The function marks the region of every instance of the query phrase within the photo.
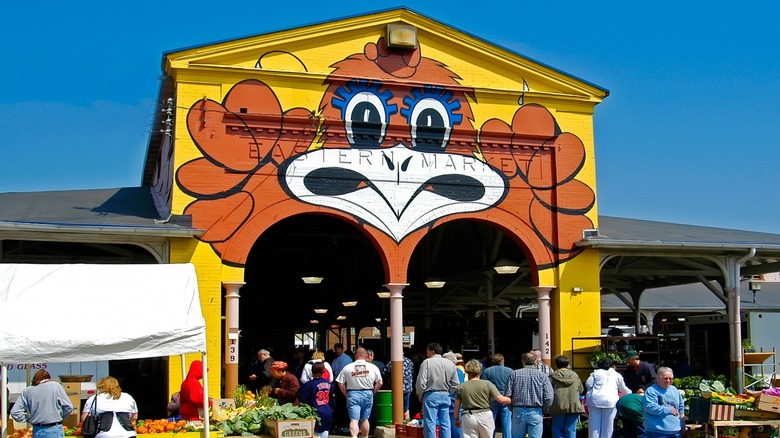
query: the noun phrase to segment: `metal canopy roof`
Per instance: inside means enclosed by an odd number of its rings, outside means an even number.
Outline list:
[[[751,249],[756,248],[756,255],[747,261],[741,271],[742,277],[780,271],[780,235],[775,234],[641,220],[600,216],[598,235],[583,239],[578,246],[598,248],[602,259],[601,282],[602,288],[612,291],[638,291],[676,285],[714,281],[722,282],[723,274],[718,262],[725,255],[746,255]]]
[[[715,297],[704,285],[716,290],[723,277],[718,260],[728,255],[746,255],[751,248],[757,249],[756,256],[748,260],[742,270],[744,276],[780,271],[780,235],[764,233],[601,216],[597,235],[581,240],[580,246],[598,249],[602,259],[601,282],[603,292],[638,297],[642,291],[678,285],[691,284]],[[521,269],[515,275],[494,275],[492,295],[498,308],[497,318],[517,318],[525,310],[533,311],[536,293],[532,288],[530,270],[519,247],[495,228],[469,221],[456,221],[434,229],[430,240],[410,262],[410,286],[405,289],[405,315],[424,315],[426,304],[439,317],[473,317],[483,314],[487,301],[485,276],[494,260],[509,257],[521,262]],[[196,237],[201,231],[191,227],[187,217],[174,217],[165,222],[159,218],[148,186],[130,188],[0,194],[0,239],[56,241],[65,233],[70,241],[78,242],[79,236],[99,234],[145,236],[149,238]],[[325,295],[340,294],[348,284],[376,307],[376,293],[383,281],[381,270],[360,265],[378,258],[371,244],[356,242],[364,236],[348,227],[330,235],[320,216],[298,225],[278,228],[281,235],[270,239],[255,256],[280,262],[270,268],[274,278],[300,278],[300,273],[290,271],[300,264],[288,262],[313,252],[319,260],[341,260],[335,268],[342,283]],[[432,273],[446,277],[447,285],[442,289],[426,291],[420,283]],[[283,290],[293,292],[300,286],[290,282],[264,285],[265,290]],[[341,247],[340,253],[322,255],[327,246]],[[344,265],[343,260],[354,260],[353,266]],[[5,250],[2,261],[11,262]],[[371,307],[365,314],[373,319]]]

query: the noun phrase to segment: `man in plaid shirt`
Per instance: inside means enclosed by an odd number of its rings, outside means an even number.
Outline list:
[[[528,438],[541,438],[543,430],[543,412],[551,406],[553,399],[553,390],[550,378],[547,374],[534,367],[535,357],[534,353],[525,353],[522,357],[523,368],[514,370],[507,383],[506,395],[512,399],[513,412],[512,431],[512,438],[524,438],[527,432]]]

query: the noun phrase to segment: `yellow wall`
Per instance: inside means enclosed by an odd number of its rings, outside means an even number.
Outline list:
[[[367,18],[358,18],[301,29],[226,43],[169,54],[167,71],[176,81],[176,107],[174,168],[202,155],[187,130],[187,112],[200,100],[206,98],[221,103],[232,86],[246,79],[259,79],[272,89],[284,110],[300,106],[317,114],[325,89],[323,81],[332,70],[332,64],[352,54],[362,53],[365,46],[382,35],[384,23],[396,19],[391,12]],[[470,100],[476,130],[492,118],[510,123],[519,106],[518,99],[522,96],[523,102],[540,104],[549,110],[563,131],[575,134],[584,144],[586,155],[584,167],[575,177],[596,192],[595,151],[593,129],[593,108],[606,94],[594,87],[465,35],[425,18],[400,13],[400,17],[420,26],[418,32],[423,56],[442,62],[460,77],[459,84],[474,90],[477,100]],[[558,287],[553,294],[553,355],[571,349],[571,337],[597,336],[600,331],[599,259],[597,251],[587,250],[573,259],[539,273],[539,285]],[[209,391],[218,395],[221,367],[221,282],[226,281],[243,281],[243,269],[225,266],[208,243],[181,240],[171,244],[171,262],[191,262],[196,265],[204,315],[206,319],[210,370]],[[194,199],[186,195],[176,186],[173,194],[172,209],[174,214],[181,214]],[[171,392],[177,391],[180,382],[178,358],[171,358]],[[262,70],[253,68],[259,56],[276,51],[289,53],[264,57]],[[586,215],[597,226],[597,204]],[[574,287],[583,288],[584,292],[572,292]],[[524,80],[529,88],[523,91]]]

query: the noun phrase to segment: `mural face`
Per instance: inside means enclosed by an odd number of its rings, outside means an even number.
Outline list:
[[[188,131],[203,156],[186,163],[177,171],[177,183],[185,193],[196,198],[184,211],[193,216],[194,226],[207,230],[200,239],[211,244],[225,263],[241,266],[257,235],[257,229],[264,229],[275,221],[282,204],[285,213],[330,210],[351,216],[358,222],[377,229],[399,243],[412,232],[451,215],[489,216],[494,209],[519,220],[534,235],[524,236],[534,245],[546,248],[546,254],[536,254],[540,266],[551,266],[577,255],[573,244],[592,223],[584,216],[594,204],[593,190],[574,179],[584,164],[585,150],[581,141],[571,133],[562,133],[548,109],[534,104],[519,106],[510,124],[498,119],[487,120],[477,131],[473,125],[472,105],[477,105],[473,91],[461,85],[457,74],[438,61],[423,57],[421,49],[399,53],[386,49],[383,39],[365,44],[364,51],[335,62],[318,109],[282,109],[275,91],[259,80],[246,80],[235,85],[220,103],[205,98],[192,105],[187,116]]]

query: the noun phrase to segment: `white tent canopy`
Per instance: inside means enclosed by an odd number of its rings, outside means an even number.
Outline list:
[[[0,264],[0,361],[3,377],[0,386],[5,391],[5,363],[67,362],[155,357],[201,352],[205,372],[206,332],[200,304],[196,274],[193,264],[124,265],[48,264]],[[6,429],[6,409],[3,405],[3,437]],[[204,372],[204,390],[208,384]]]

